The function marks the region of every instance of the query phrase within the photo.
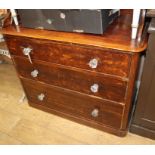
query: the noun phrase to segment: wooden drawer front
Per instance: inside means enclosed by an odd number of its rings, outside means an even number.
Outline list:
[[[69,44],[58,43],[46,40],[32,39],[24,37],[7,37],[9,36],[5,37],[11,54],[13,55],[17,55],[24,56],[23,52],[23,48],[27,48],[28,47],[32,49],[30,53],[31,59],[41,60],[60,64],[89,70],[93,71],[102,72],[108,74],[124,77],[128,77],[130,64],[130,56],[129,54],[121,53],[117,51],[105,50],[98,49],[93,47],[81,46],[71,44],[67,43]]]
[[[127,82],[121,80],[117,78],[117,79],[113,77],[105,76],[101,74],[94,74],[93,72],[85,71],[78,69],[72,68],[68,68],[65,66],[50,63],[46,63],[41,61],[33,61],[33,64],[29,63],[28,59],[23,58],[19,57],[14,57],[15,63],[17,67],[19,74],[24,77],[36,80],[50,84],[58,86],[77,91],[91,95],[93,95],[107,99],[119,102],[124,102],[126,91],[127,86]]]
[[[21,79],[27,96],[29,101],[33,103],[37,104],[68,114],[73,115],[77,117],[82,117],[98,123],[104,124],[115,127],[116,128],[120,128],[121,122],[121,118],[123,111],[123,107],[122,105],[118,105],[111,102],[103,101],[102,99],[92,98],[94,97],[89,97],[86,95],[81,95],[83,94],[73,92],[65,89],[60,89],[62,88],[47,85],[39,83],[34,82],[30,80],[25,79]],[[42,94],[42,99],[41,97]]]

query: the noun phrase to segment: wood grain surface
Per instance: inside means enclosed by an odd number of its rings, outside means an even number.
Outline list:
[[[25,37],[14,37],[6,36],[5,38],[7,42],[9,50],[12,55],[24,56],[23,51],[24,48],[31,48],[32,50],[30,54],[32,61],[35,59],[36,60],[43,60],[43,61],[55,63],[74,67],[93,71],[102,72],[107,74],[114,75],[122,77],[128,77],[130,65],[131,58],[131,54],[127,53],[121,53],[125,51],[112,50],[101,48],[95,48],[87,45],[83,46],[76,45],[70,44],[64,44],[60,42],[58,43],[43,39],[32,39]],[[93,59],[95,59],[99,62],[96,68],[92,68],[89,66],[89,62]]]
[[[120,104],[118,104],[93,97],[88,96],[61,88],[45,84],[37,83],[31,80],[30,80],[23,78],[21,80],[29,101],[36,104],[47,107],[47,108],[52,109],[77,117],[87,119],[91,121],[96,122],[100,124],[103,124],[111,126],[119,129],[121,124],[121,118],[123,110],[123,106]],[[96,117],[92,117],[91,113],[94,109],[98,109],[99,111],[98,116]],[[38,99],[38,95],[42,94],[41,93],[45,95],[45,96],[42,102]]]
[[[88,71],[84,71],[80,69],[72,68],[68,68],[65,66],[50,63],[46,63],[41,61],[38,61],[34,60],[32,65],[29,61],[30,60],[20,57],[14,56],[13,59],[16,66],[19,74],[24,77],[31,79],[33,79],[35,82],[38,81],[65,88],[77,91],[91,95],[97,96],[106,99],[119,102],[124,103],[127,87],[127,81],[123,81],[122,79],[114,77]],[[91,92],[91,87],[95,84],[99,85],[98,86],[98,91],[96,92]],[[30,74],[35,70],[39,71],[37,77],[34,77]]]

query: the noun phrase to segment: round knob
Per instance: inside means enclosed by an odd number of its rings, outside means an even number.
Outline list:
[[[29,55],[32,50],[31,48],[27,47],[28,48],[23,48],[23,54],[25,55]]]
[[[96,93],[97,93],[99,89],[99,85],[97,84],[93,84],[90,88],[91,92]]]
[[[30,54],[32,50],[31,48],[27,47],[28,48],[23,48],[23,54],[28,57],[28,58],[31,64],[32,62]]]
[[[39,73],[38,70],[33,70],[31,73],[32,78],[33,77],[37,77]]]
[[[91,116],[94,117],[98,117],[99,113],[99,110],[98,109],[94,109],[91,113]]]
[[[91,59],[89,62],[89,67],[95,69],[93,68],[97,68],[98,62],[98,60],[94,58],[95,59]]]
[[[38,95],[38,99],[39,101],[43,101],[45,96],[43,93],[42,93]]]

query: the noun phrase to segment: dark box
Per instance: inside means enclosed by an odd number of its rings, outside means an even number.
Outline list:
[[[105,31],[109,24],[111,24],[114,20],[119,14],[119,10],[111,9],[98,9],[94,10],[84,9],[37,9],[19,9],[18,12],[19,15],[21,20],[21,23],[23,27],[39,29],[44,29],[62,31],[88,33],[99,34],[103,34],[104,30]]]

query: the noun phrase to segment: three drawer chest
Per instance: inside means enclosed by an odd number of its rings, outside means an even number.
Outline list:
[[[121,14],[119,18],[109,26],[109,27],[103,35],[95,35],[74,33],[60,32],[44,30],[40,30],[24,28],[20,27],[20,32],[17,32],[14,26],[10,26],[3,29],[3,33],[13,61],[21,82],[29,103],[31,106],[83,124],[120,136],[124,136],[127,132],[128,128],[128,122],[132,100],[134,86],[140,53],[145,50],[147,43],[145,39],[141,40],[141,42],[131,40],[131,26],[132,16],[129,14]]]

